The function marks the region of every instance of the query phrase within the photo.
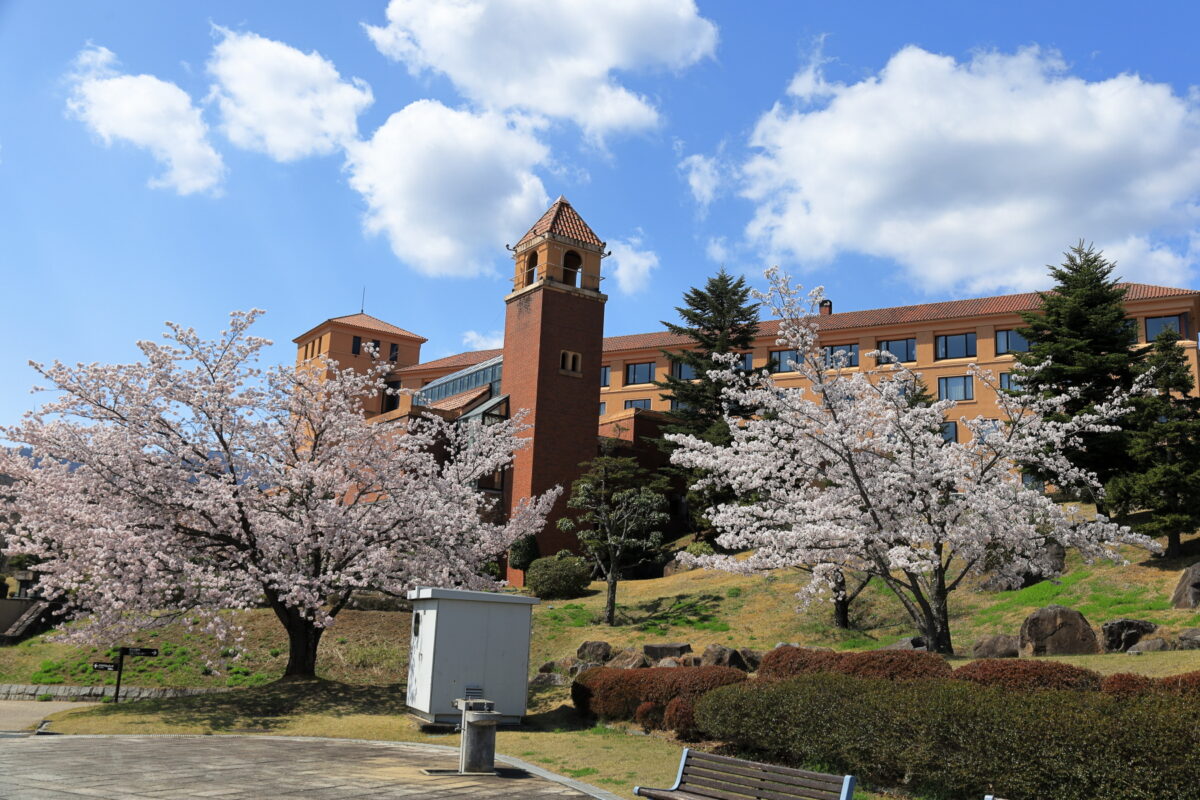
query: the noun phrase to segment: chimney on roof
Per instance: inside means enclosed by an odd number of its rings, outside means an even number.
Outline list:
[[[819,315],[824,316],[833,314],[833,304],[831,300],[826,298],[821,300],[819,304]]]

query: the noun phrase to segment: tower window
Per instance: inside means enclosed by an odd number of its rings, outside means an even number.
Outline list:
[[[395,363],[398,359],[398,355],[399,349],[397,343],[391,343],[389,350],[389,361]]]
[[[563,282],[573,287],[578,286],[578,278],[582,262],[581,256],[576,251],[567,251],[564,256],[563,265]]]
[[[362,338],[359,336],[353,336],[352,341],[352,346],[351,350],[353,355],[358,355],[361,353],[362,345]]]
[[[527,286],[532,285],[536,280],[537,275],[538,257],[537,252],[535,251],[530,253],[526,260],[525,278],[524,285]]]
[[[581,354],[576,352],[564,350],[560,352],[560,372],[566,373],[575,376],[580,376],[582,372],[581,364],[582,360]]]

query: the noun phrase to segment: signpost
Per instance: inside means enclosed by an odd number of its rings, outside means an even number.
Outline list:
[[[94,671],[116,671],[117,677],[113,700],[114,704],[119,702],[120,689],[123,671],[123,664],[125,656],[136,657],[156,657],[159,653],[158,649],[152,648],[120,647],[116,663],[108,662],[92,662],[91,666]]]

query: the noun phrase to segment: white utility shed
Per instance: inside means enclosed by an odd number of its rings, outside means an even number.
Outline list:
[[[500,724],[518,724],[526,713],[532,605],[539,603],[537,599],[507,594],[426,587],[419,587],[406,593],[413,606],[412,631],[407,690],[407,705],[418,717],[435,722],[459,722],[462,713],[453,704],[457,698],[484,698],[495,702],[495,710],[501,714]]]

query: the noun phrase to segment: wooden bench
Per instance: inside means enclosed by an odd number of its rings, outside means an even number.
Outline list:
[[[856,782],[853,776],[839,776],[703,753],[686,748],[683,752],[675,785],[667,789],[657,789],[635,786],[633,795],[658,800],[851,800]]]

